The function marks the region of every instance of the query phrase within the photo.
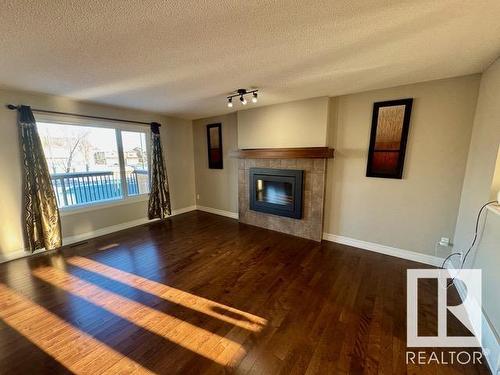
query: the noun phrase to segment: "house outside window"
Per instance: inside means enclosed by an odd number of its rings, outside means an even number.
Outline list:
[[[108,124],[90,123],[72,123],[65,121],[46,120],[37,118],[37,125],[59,207],[64,210],[116,202],[126,202],[131,200],[146,199],[150,191],[149,166],[149,130],[130,126],[118,126],[113,123]]]

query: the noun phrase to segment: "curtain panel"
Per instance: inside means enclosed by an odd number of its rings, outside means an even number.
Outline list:
[[[38,132],[35,119],[30,106],[19,106],[18,120],[22,153],[23,173],[23,213],[25,244],[28,250],[32,252],[42,248],[49,250],[59,248],[62,244],[60,216],[47,164]]]
[[[160,137],[160,124],[156,123],[151,123],[151,190],[148,205],[148,218],[151,219],[158,218],[162,219],[165,218],[171,214],[171,207],[167,173],[164,161]]]

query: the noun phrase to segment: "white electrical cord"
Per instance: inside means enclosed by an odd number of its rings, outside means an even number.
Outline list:
[[[453,284],[456,277],[465,264],[468,256],[475,244],[477,240],[478,234],[478,230],[480,218],[483,211],[487,206],[491,204],[498,203],[498,201],[494,200],[496,201],[491,201],[484,204],[480,209],[477,216],[476,221],[474,235],[473,240],[470,246],[465,253],[455,276],[451,280],[447,285],[446,288],[448,288]],[[449,255],[444,259],[442,264],[440,268],[445,270],[445,265],[448,260],[452,257],[456,255],[462,255],[462,252],[454,252]]]

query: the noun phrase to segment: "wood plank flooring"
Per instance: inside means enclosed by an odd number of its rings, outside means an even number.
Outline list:
[[[14,261],[0,265],[0,374],[174,374],[223,373],[260,374],[487,374],[487,367],[479,365],[406,365],[406,269],[426,267],[420,264],[327,242],[321,244],[239,223],[235,220],[197,211],[99,238],[77,246]],[[435,287],[430,283],[422,288],[420,296],[426,304],[421,313],[422,329],[430,333],[435,332]],[[459,323],[451,324],[452,331],[461,332]]]

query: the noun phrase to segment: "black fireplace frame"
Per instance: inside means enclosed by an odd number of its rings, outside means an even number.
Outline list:
[[[302,219],[302,205],[303,183],[303,170],[282,169],[262,168],[249,168],[249,201],[251,210],[270,214],[298,219]],[[262,179],[274,181],[279,181],[290,182],[292,185],[293,205],[284,206],[267,202],[258,201],[256,195],[256,183],[258,179]]]

